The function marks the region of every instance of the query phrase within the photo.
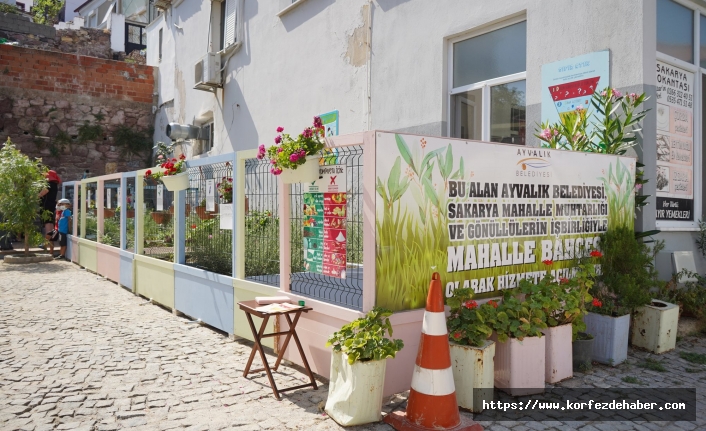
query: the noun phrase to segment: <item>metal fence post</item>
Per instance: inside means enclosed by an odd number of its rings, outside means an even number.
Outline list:
[[[96,182],[96,195],[95,199],[96,215],[97,222],[96,237],[96,242],[98,243],[102,242],[102,239],[104,231],[104,207],[105,181],[102,179],[98,179]]]
[[[126,173],[123,173],[120,180],[120,201],[118,204],[121,210],[120,213],[120,244],[119,246],[122,251],[126,248],[127,236],[127,210],[128,212],[127,203],[127,178]]]
[[[181,190],[174,193],[175,202],[174,203],[174,223],[173,227],[174,231],[174,263],[185,264],[185,234],[186,218],[185,214],[186,204],[186,190]]]
[[[243,270],[244,265],[241,259],[244,261],[244,255],[240,246],[245,241],[241,241],[239,227],[244,225],[245,203],[245,179],[244,158],[241,165],[241,159],[238,152],[234,152],[232,162],[232,171],[233,187],[235,192],[233,197],[232,232],[232,271],[231,275],[235,278],[244,278]]]

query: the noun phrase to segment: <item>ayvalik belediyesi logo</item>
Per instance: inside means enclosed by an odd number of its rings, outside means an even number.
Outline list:
[[[521,166],[522,170],[527,170],[528,168],[533,169],[542,169],[550,166],[552,164],[542,158],[531,157],[529,158],[524,158],[517,162],[517,166]]]

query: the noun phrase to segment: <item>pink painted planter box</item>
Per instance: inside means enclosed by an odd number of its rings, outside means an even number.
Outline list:
[[[572,332],[572,324],[566,324],[560,326],[547,328],[542,331],[545,335],[545,381],[548,383],[556,383],[569,378],[573,378]]]
[[[521,341],[512,338],[503,343],[496,342],[496,351],[494,363],[495,386],[513,396],[529,395],[544,392],[545,376],[541,370],[545,370],[545,337],[526,337]]]

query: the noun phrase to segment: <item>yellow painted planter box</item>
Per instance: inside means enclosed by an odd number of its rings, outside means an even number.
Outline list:
[[[174,265],[173,263],[139,255],[135,255],[135,258],[133,262],[135,274],[135,292],[162,305],[174,309],[174,291],[175,287],[174,276]]]
[[[97,257],[96,242],[87,240],[79,237],[78,243],[79,253],[78,252],[79,259],[78,261],[79,265],[93,272],[97,272]]]
[[[237,302],[252,300],[259,296],[278,296],[282,292],[277,288],[239,279],[233,279],[234,293],[234,335],[253,341],[253,337],[245,313],[239,309]],[[267,347],[274,348],[274,337],[270,337],[263,340],[262,344]],[[274,318],[270,318],[265,331],[267,333],[274,332]],[[261,320],[254,317],[254,323],[258,331]]]

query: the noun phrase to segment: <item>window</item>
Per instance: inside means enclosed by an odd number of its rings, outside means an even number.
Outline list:
[[[690,63],[694,63],[694,22],[693,11],[670,0],[657,0],[657,51]]]
[[[221,3],[221,11],[220,15],[221,19],[221,25],[220,50],[224,49],[237,42],[239,32],[238,23],[240,12],[242,9],[242,0],[223,0]]]
[[[88,20],[88,27],[91,28],[95,28],[97,25],[97,16],[94,12],[93,14],[89,15]]]
[[[200,146],[200,150],[199,154],[204,154],[208,152],[213,149],[214,139],[214,125],[213,121],[202,125],[201,130],[199,136]]]
[[[518,144],[524,145],[526,137],[525,119],[526,103],[525,99],[526,91],[526,20],[489,31],[474,37],[451,42],[451,80],[453,88],[451,92],[450,109],[450,136],[459,138]]]
[[[702,68],[706,68],[706,17],[700,14],[700,46],[699,44],[700,52],[700,65]]]
[[[161,61],[162,57],[163,36],[163,30],[161,27],[158,33],[158,60]]]

